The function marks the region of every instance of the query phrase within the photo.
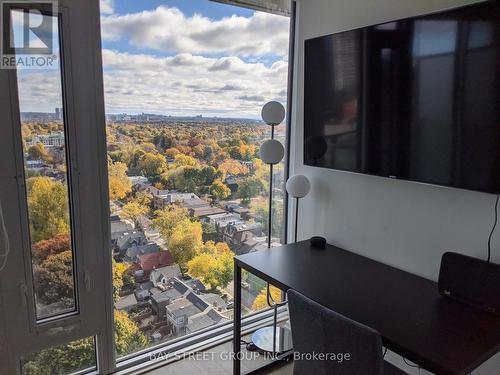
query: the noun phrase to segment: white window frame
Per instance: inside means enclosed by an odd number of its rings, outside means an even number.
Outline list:
[[[75,265],[75,288],[77,292],[77,313],[71,313],[37,322],[35,313],[29,230],[26,198],[16,71],[0,69],[0,111],[2,118],[0,129],[2,144],[0,151],[0,196],[10,247],[10,251],[5,267],[0,273],[0,373],[20,374],[20,359],[28,354],[90,336],[96,336],[96,351],[98,372],[107,373],[112,372],[114,360],[111,254],[109,250],[109,218],[105,124],[98,0],[59,0],[58,7],[60,21],[62,72],[64,95],[66,146],[69,160],[68,172],[71,176],[71,196],[73,251],[73,261]]]

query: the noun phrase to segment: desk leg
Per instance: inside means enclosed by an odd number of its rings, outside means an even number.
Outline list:
[[[241,350],[241,269],[234,259],[234,308],[233,341],[233,350],[234,354],[233,365],[233,375],[240,375],[241,371],[241,365],[239,357]]]

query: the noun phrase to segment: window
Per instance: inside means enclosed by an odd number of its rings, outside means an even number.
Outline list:
[[[159,5],[152,1],[141,2],[140,6],[117,1],[113,7],[101,7],[102,47],[107,127],[108,160],[112,239],[115,321],[121,327],[121,320],[129,322],[134,331],[134,345],[117,345],[118,357],[231,321],[233,309],[233,255],[267,248],[268,231],[269,167],[259,159],[259,145],[271,136],[271,128],[260,120],[261,107],[269,100],[277,100],[286,105],[289,18],[201,0],[189,2],[170,0]],[[272,246],[279,245],[282,236],[284,204],[284,163],[274,167]],[[243,297],[245,314],[267,307],[263,294],[267,285],[253,275],[245,274]],[[276,127],[276,138],[285,144],[285,124]]]
[[[42,319],[76,310],[72,236],[68,181],[65,127],[63,112],[63,99],[59,45],[59,18],[51,15],[41,15],[52,28],[53,55],[57,62],[51,69],[40,69],[36,71],[19,67],[17,71],[19,100],[20,109],[28,212],[36,311],[37,318]],[[15,37],[23,33],[16,27],[18,19],[22,19],[24,12],[12,10]],[[52,89],[47,94],[47,85]],[[50,108],[53,112],[44,112]]]
[[[8,218],[2,225],[0,249],[0,341],[14,343],[8,350],[0,344],[0,373],[32,374],[109,373],[141,362],[150,348],[180,348],[221,332],[229,333],[233,304],[233,255],[266,248],[269,169],[258,158],[259,145],[270,137],[271,129],[260,121],[260,110],[267,100],[286,101],[288,29],[288,18],[203,0],[153,2],[101,1],[102,46],[98,46],[99,35],[96,3],[83,0],[60,0],[56,2],[14,4],[7,17],[10,42],[40,46],[37,37],[50,35],[52,66],[36,67],[18,63],[31,60],[26,50],[16,50],[13,69],[0,69],[0,112],[5,125],[0,132],[4,141],[0,150],[0,218]],[[283,226],[282,208],[283,167],[275,168],[272,242],[279,243]],[[250,275],[244,275],[245,312],[249,314],[264,307],[261,293],[266,284]],[[285,125],[278,127],[276,135],[285,144]],[[101,77],[99,60],[101,47],[104,73]],[[30,27],[43,24],[34,34]],[[247,318],[253,324],[261,315]],[[25,27],[28,12],[31,26]]]

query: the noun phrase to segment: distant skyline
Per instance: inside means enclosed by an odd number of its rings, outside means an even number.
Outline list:
[[[200,114],[207,117],[234,117],[259,119],[261,106],[269,100],[277,100],[286,105],[286,97],[289,19],[285,17],[217,3],[206,0],[101,0],[102,48],[106,113],[151,113],[178,116],[191,116]],[[21,95],[22,111],[52,112],[60,101],[59,79],[54,72],[24,71],[19,75],[23,89]],[[40,86],[45,93],[53,92],[40,97]],[[47,90],[52,85],[55,89]]]

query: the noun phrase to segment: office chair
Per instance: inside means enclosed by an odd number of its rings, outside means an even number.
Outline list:
[[[371,328],[347,318],[315,302],[295,291],[289,289],[288,294],[290,320],[292,331],[292,337],[294,348],[294,375],[400,375],[407,374],[394,366],[383,360],[381,335]],[[314,359],[313,355],[318,353],[329,354],[328,360]]]

